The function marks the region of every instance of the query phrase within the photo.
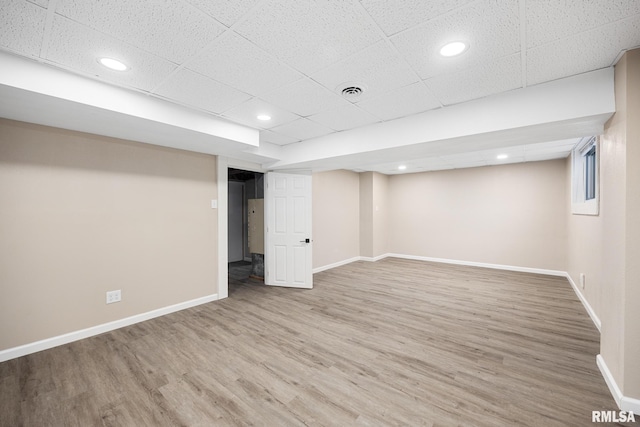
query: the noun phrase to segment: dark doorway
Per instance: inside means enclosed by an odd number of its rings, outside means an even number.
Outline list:
[[[264,285],[264,218],[262,213],[264,198],[264,173],[228,168],[228,248],[229,260],[228,269],[229,295],[231,295],[234,287],[239,285],[254,284]]]

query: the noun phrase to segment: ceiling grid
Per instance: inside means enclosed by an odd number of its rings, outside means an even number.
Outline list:
[[[546,1],[520,0],[346,0],[342,1],[290,0],[191,0],[130,2],[126,0],[0,0],[0,50],[112,85],[167,101],[201,114],[257,129],[263,146],[274,146],[271,152],[335,134],[353,131],[488,98],[611,67],[623,51],[640,46],[640,2],[633,0],[550,0]],[[565,157],[571,148],[560,131],[554,148],[547,139],[529,145],[512,144],[509,162]],[[471,150],[473,162],[456,160],[454,151],[441,157],[426,153],[421,162],[411,158],[417,170],[495,164],[492,151]],[[446,42],[465,41],[468,49],[457,57],[445,58],[437,53]],[[100,56],[111,56],[128,64],[129,70],[122,72],[105,69],[97,62]],[[351,166],[355,169],[395,173],[392,162]],[[362,86],[363,93],[348,100],[339,92],[346,82]],[[271,116],[270,122],[256,119],[259,114]]]

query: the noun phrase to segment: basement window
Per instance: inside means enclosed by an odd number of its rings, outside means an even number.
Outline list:
[[[599,211],[599,207],[598,140],[596,136],[581,138],[572,151],[571,156],[572,174],[572,213],[584,215],[598,215]]]

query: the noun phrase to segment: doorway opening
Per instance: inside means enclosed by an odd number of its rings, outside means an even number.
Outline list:
[[[264,173],[228,168],[228,272],[229,296],[235,287],[250,285],[264,285]]]

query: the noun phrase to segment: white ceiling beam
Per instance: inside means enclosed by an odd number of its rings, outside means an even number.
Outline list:
[[[450,154],[463,151],[496,148],[571,138],[602,131],[605,122],[615,111],[613,67],[508,92],[395,120],[337,133],[282,147],[280,160],[268,166],[273,169],[281,169],[307,167],[324,169],[331,165],[347,168],[392,161],[406,161],[419,156],[423,158]]]
[[[290,169],[309,168],[315,170],[363,168],[388,162],[430,158],[462,152],[536,143],[600,133],[605,122],[614,112],[613,69],[609,68],[386,122],[333,134],[281,147],[266,143],[259,144],[259,131],[229,122],[205,113],[183,107],[137,92],[113,86],[9,54],[0,52],[0,98],[0,117],[211,154],[215,154],[257,163],[273,169]]]
[[[255,129],[229,122],[206,113],[190,109],[137,92],[107,84],[0,51],[0,116],[11,119],[165,146],[212,154],[229,154],[259,147],[259,132]],[[256,156],[251,160],[263,162],[271,158],[262,156]]]

